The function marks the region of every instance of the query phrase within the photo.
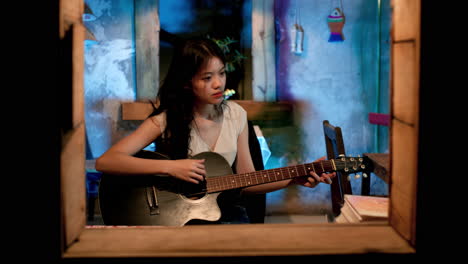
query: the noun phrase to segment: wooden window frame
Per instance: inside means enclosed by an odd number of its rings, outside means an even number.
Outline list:
[[[420,31],[420,1],[393,0],[392,49],[392,81],[390,159],[391,166],[389,223],[384,224],[263,224],[168,227],[110,227],[90,228],[85,226],[85,197],[82,189],[72,191],[69,182],[83,181],[85,161],[75,157],[75,162],[69,162],[69,158],[78,153],[84,154],[84,134],[82,100],[79,95],[83,90],[82,73],[79,66],[83,64],[82,59],[74,60],[73,84],[73,128],[63,137],[62,152],[61,175],[63,184],[61,187],[63,220],[61,229],[63,237],[62,258],[67,259],[94,258],[160,258],[168,259],[194,257],[257,257],[358,254],[375,253],[411,254],[416,252],[416,214],[418,121],[419,115],[418,111]],[[80,25],[80,16],[73,12],[82,12],[82,1],[65,1],[61,0],[61,21],[74,21]],[[78,42],[84,37],[82,25],[73,28]],[[405,96],[409,103],[401,104],[400,96]],[[73,57],[83,55],[77,44],[78,49]],[[63,23],[60,28],[68,28],[67,23]],[[407,179],[404,184],[401,179]]]

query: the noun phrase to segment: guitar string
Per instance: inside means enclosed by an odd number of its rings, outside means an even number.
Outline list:
[[[209,189],[218,190],[236,188],[265,183],[272,182],[271,178],[269,174],[270,173],[274,174],[275,179],[274,181],[284,180],[307,175],[306,171],[310,171],[312,167],[316,172],[320,173],[328,171],[333,171],[333,167],[331,161],[323,161],[321,162],[316,162],[286,167],[267,170],[257,171],[248,173],[219,176],[214,178],[210,178],[211,186],[206,187]],[[265,178],[265,174],[268,178],[268,181],[263,181],[261,182],[257,179],[262,179],[262,173],[264,175],[263,179]],[[301,165],[303,172],[300,174],[298,174]],[[320,165],[319,169],[315,169],[315,165]],[[306,165],[311,165],[307,170],[305,167]],[[340,164],[340,162],[335,161],[335,164]],[[277,174],[281,178],[278,180]]]

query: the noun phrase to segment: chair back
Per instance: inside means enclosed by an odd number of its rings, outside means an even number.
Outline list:
[[[331,125],[328,120],[324,120],[323,125],[327,156],[328,159],[334,159],[338,158],[342,155],[346,156],[341,127]],[[335,217],[339,215],[342,207],[344,203],[344,194],[352,194],[351,184],[348,178],[349,173],[341,172],[336,172],[336,176],[335,180],[331,184],[332,207],[333,213]]]

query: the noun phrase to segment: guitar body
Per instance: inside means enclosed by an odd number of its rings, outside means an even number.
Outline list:
[[[101,214],[105,225],[149,225],[182,226],[194,218],[207,221],[215,221],[220,219],[221,213],[217,199],[220,193],[204,193],[205,184],[187,183],[167,175],[115,175],[103,174],[99,187],[99,198]],[[205,168],[207,173],[206,178],[232,174],[231,166],[221,155],[211,152],[204,152],[193,157],[193,159],[205,159]],[[143,150],[138,153],[136,157],[151,159],[169,159],[159,153]],[[195,193],[199,193],[195,198],[191,195]]]

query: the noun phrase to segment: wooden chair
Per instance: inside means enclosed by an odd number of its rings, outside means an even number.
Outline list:
[[[341,128],[331,125],[328,120],[324,120],[323,125],[327,156],[328,159],[333,159],[337,158],[341,155],[346,155],[345,150]],[[335,217],[339,215],[342,207],[344,203],[344,194],[352,194],[352,191],[350,182],[348,179],[348,173],[340,172],[336,172],[336,177],[333,181],[331,185],[332,207],[333,213]]]

